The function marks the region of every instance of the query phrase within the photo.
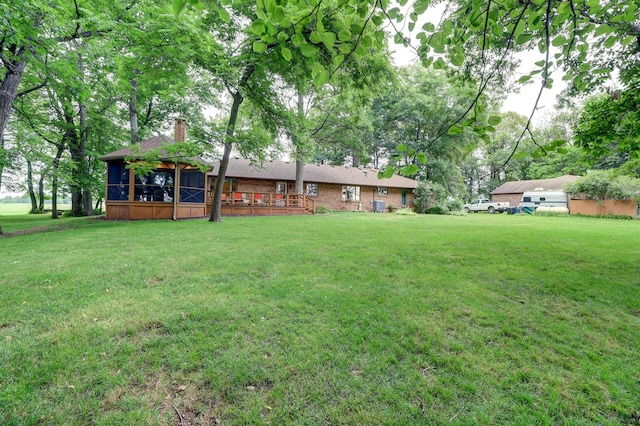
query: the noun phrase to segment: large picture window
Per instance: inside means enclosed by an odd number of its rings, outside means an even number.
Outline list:
[[[203,172],[196,170],[182,170],[180,174],[180,196],[179,201],[186,203],[204,203],[205,191],[205,176]]]
[[[108,166],[107,193],[107,200],[114,201],[127,201],[129,192],[129,169],[126,168],[124,163],[109,163]]]
[[[342,201],[360,201],[360,187],[358,186],[350,186],[344,185],[346,186],[342,186]]]

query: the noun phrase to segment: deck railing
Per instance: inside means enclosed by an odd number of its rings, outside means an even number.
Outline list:
[[[315,201],[306,195],[292,194],[284,194],[253,192],[245,192],[236,191],[232,192],[222,192],[221,206],[228,206],[266,207],[284,207],[282,208],[292,207],[303,208],[310,212],[315,213]],[[212,192],[208,197],[208,204],[212,204]]]

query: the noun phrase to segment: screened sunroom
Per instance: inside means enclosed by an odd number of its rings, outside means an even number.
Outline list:
[[[139,219],[180,219],[206,216],[206,174],[191,162],[176,161],[161,157],[154,169],[138,175],[128,166],[129,162],[136,161],[136,155],[153,150],[161,150],[168,145],[184,141],[184,122],[176,119],[176,141],[161,135],[142,141],[135,151],[129,147],[101,156],[100,159],[106,163],[106,219],[134,220]]]

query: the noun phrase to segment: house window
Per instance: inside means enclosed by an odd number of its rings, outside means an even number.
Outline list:
[[[205,181],[205,175],[201,171],[195,170],[182,170],[180,174],[180,202],[200,203],[204,203]]]
[[[318,184],[316,183],[307,183],[306,186],[305,195],[312,196],[317,196],[318,194]]]
[[[229,198],[232,192],[237,191],[238,185],[237,179],[233,178],[225,179],[222,188],[222,203],[225,204],[228,196]],[[209,185],[210,186],[209,191],[207,195],[207,203],[211,203],[213,199],[213,195],[215,191],[216,178],[211,178]]]
[[[107,193],[107,200],[116,201],[127,201],[129,193],[129,169],[126,168],[124,163],[109,163],[108,166]]]
[[[288,190],[288,187],[287,182],[283,181],[277,181],[276,184],[276,194],[287,194]]]
[[[154,201],[159,202],[166,201],[168,202],[173,201],[174,191],[174,174],[173,170],[165,170],[157,169],[143,176],[135,176],[134,201]]]
[[[378,195],[381,196],[386,196],[388,195],[388,191],[387,187],[378,187]]]
[[[360,187],[358,186],[350,186],[344,185],[346,186],[342,186],[342,201],[360,201]]]
[[[231,179],[225,179],[222,192],[225,193],[234,192],[232,191],[237,191],[237,179],[233,178],[229,178]],[[211,178],[210,183],[210,192],[213,193],[215,189],[216,178]]]

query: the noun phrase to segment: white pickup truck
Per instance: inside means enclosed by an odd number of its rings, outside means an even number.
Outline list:
[[[469,203],[464,205],[464,209],[466,213],[473,212],[477,212],[484,211],[492,214],[496,212],[501,213],[505,211],[510,207],[508,202],[492,202],[487,199],[477,199]]]

